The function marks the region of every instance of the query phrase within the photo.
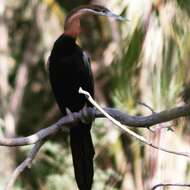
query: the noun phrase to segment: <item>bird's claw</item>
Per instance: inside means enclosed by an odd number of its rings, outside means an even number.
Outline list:
[[[81,119],[82,123],[88,124],[92,122],[92,118],[88,116],[90,115],[88,114],[87,110],[87,106],[86,103],[82,109],[82,113],[83,117]]]
[[[66,108],[66,112],[68,116],[69,116],[72,121],[74,121],[74,118],[71,111],[67,106]]]

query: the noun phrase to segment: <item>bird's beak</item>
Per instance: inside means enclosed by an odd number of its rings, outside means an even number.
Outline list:
[[[105,16],[111,17],[117,20],[124,21],[129,21],[127,18],[120,16],[110,11],[111,12],[106,13]]]

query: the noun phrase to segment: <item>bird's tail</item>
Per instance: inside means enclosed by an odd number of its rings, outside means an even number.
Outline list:
[[[93,169],[93,165],[94,149],[90,132],[91,124],[83,124],[81,123],[80,125],[71,129],[70,130],[70,138],[71,148],[73,160],[75,176],[78,186],[80,190],[91,190],[93,180],[93,176],[94,172]]]

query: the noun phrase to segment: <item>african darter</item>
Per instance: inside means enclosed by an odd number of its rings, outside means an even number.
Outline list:
[[[96,5],[88,5],[86,6],[81,6],[72,10],[66,18],[64,26],[64,32],[55,42],[48,62],[49,68],[49,74],[51,86],[56,100],[61,111],[63,115],[67,115],[66,108],[67,108],[72,112],[76,112],[82,109],[86,105],[91,107],[93,105],[86,101],[85,96],[78,93],[79,87],[80,87],[89,92],[94,98],[94,89],[93,78],[89,58],[84,52],[76,43],[76,39],[80,32],[80,17],[88,15],[95,15],[112,17],[119,20],[124,20],[121,16],[116,15],[106,8],[102,6]],[[94,149],[91,137],[90,131],[91,127],[91,123],[85,124],[81,122],[77,127],[71,127],[70,132],[70,141],[73,161],[74,167],[75,176],[78,186],[79,190],[90,190],[92,186],[93,178],[93,165]]]

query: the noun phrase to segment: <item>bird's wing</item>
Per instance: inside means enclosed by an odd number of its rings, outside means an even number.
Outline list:
[[[88,55],[84,52],[83,53],[83,60],[85,67],[86,72],[87,70],[86,74],[85,78],[86,77],[85,83],[86,81],[87,85],[90,89],[88,89],[90,94],[91,94],[92,97],[94,97],[94,82],[91,66],[90,59]]]

